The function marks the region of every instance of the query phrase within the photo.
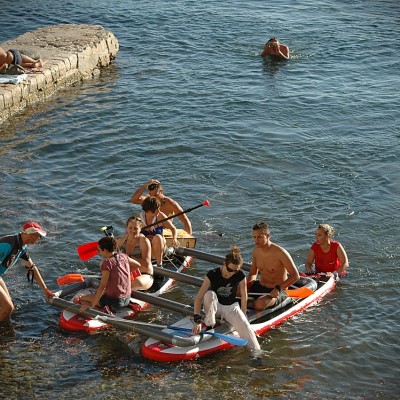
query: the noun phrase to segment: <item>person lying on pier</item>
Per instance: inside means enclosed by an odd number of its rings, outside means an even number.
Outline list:
[[[157,224],[157,222],[168,217],[164,213],[160,211],[161,204],[158,198],[154,197],[146,197],[142,204],[142,212],[140,216],[142,223],[146,226],[151,224],[155,224],[147,229],[142,228],[141,233],[149,239],[151,243],[151,257],[156,260],[157,266],[162,267],[162,259],[167,250],[166,238],[163,235],[164,226],[172,231],[172,246],[176,247],[179,246],[179,242],[177,238],[177,230],[173,223],[169,220]]]
[[[95,294],[82,295],[76,302],[83,304],[79,312],[85,311],[88,307],[98,308],[102,311],[111,314],[128,305],[131,297],[131,268],[136,269],[138,263],[123,253],[117,251],[117,244],[115,238],[111,237],[103,237],[98,242],[98,246],[99,254],[105,259],[100,263],[101,273],[101,280]]]
[[[231,324],[242,338],[248,339],[247,346],[260,351],[260,346],[256,336],[249,323],[246,316],[247,298],[246,277],[241,269],[243,261],[239,247],[233,246],[230,252],[226,255],[223,266],[210,270],[207,274],[196,296],[194,303],[194,324],[192,332],[195,334],[200,334],[202,327],[202,322],[200,313],[202,303],[204,303],[205,318],[204,322],[207,327],[211,328],[215,326],[217,316]],[[240,306],[236,297],[238,289],[241,295]]]
[[[145,199],[149,197],[156,197],[160,202],[160,211],[169,216],[176,214],[181,213],[183,210],[179,203],[171,198],[164,195],[164,190],[158,180],[152,179],[146,183],[141,186],[131,197],[131,202],[135,204],[142,204]],[[191,223],[187,215],[185,213],[176,217],[183,223],[185,231],[190,234],[192,234],[192,228]],[[144,192],[147,187],[148,193],[145,196]]]
[[[40,58],[36,60],[24,54],[17,50],[13,49],[6,51],[0,47],[0,72],[4,73],[3,70],[5,70],[7,65],[18,65],[24,68],[38,68],[43,67],[44,63]]]
[[[307,255],[305,264],[306,274],[311,274],[321,272],[328,273],[336,273],[340,276],[344,276],[349,265],[347,254],[343,247],[339,242],[332,240],[335,231],[333,227],[327,224],[319,224],[315,232],[316,241],[312,245]],[[313,271],[313,263],[315,266],[315,271]]]
[[[273,37],[267,41],[261,54],[260,54],[263,58],[267,56],[268,56],[272,59],[277,60],[289,60],[289,47],[279,42],[279,40],[275,37]]]
[[[132,271],[131,276],[131,284],[132,290],[147,290],[154,284],[153,269],[151,261],[151,245],[149,240],[140,232],[143,225],[140,216],[129,217],[126,223],[126,233],[123,235],[117,238],[117,245],[120,250],[137,262],[137,268]]]
[[[287,296],[284,290],[296,282],[300,276],[291,256],[285,249],[270,241],[270,231],[268,225],[263,222],[253,225],[253,238],[255,245],[253,252],[253,256],[252,263],[248,277],[248,291],[251,293],[266,293],[254,301],[248,302],[248,307],[260,311],[281,303]],[[258,273],[260,276],[258,281],[257,279]]]

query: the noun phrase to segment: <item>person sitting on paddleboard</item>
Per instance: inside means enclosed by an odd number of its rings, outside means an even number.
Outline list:
[[[126,223],[126,233],[118,238],[117,239],[117,245],[120,250],[137,262],[137,268],[132,272],[131,277],[132,278],[131,283],[132,290],[147,290],[152,286],[154,281],[153,272],[153,267],[151,263],[151,245],[149,240],[140,232],[143,225],[140,216],[129,217]]]
[[[316,241],[312,245],[308,252],[305,264],[306,274],[313,274],[313,263],[315,266],[315,273],[321,272],[328,273],[336,272],[340,276],[344,276],[349,265],[347,254],[343,247],[339,242],[332,240],[335,231],[334,228],[327,224],[319,224],[315,232]]]
[[[267,56],[268,56],[273,59],[278,60],[289,60],[290,55],[289,54],[289,47],[279,42],[279,40],[275,37],[273,37],[267,41],[261,54],[260,54],[263,58]]]
[[[131,267],[136,269],[138,263],[123,253],[117,251],[117,244],[115,238],[111,237],[103,237],[98,242],[98,246],[99,254],[105,259],[100,263],[101,271],[101,280],[95,294],[82,295],[78,300],[82,305],[80,312],[84,311],[90,307],[94,308],[96,307],[107,313],[115,312],[120,309],[128,305],[131,297]]]
[[[168,216],[172,216],[176,214],[181,213],[183,210],[179,203],[171,198],[164,195],[164,191],[161,184],[158,180],[152,179],[146,183],[141,186],[131,197],[131,202],[135,204],[142,204],[145,199],[149,197],[156,197],[160,202],[160,211]],[[176,217],[184,224],[184,228],[187,233],[192,234],[192,228],[191,223],[187,215],[184,213]],[[143,194],[147,187],[148,193],[147,196]]]
[[[260,348],[257,338],[246,317],[247,299],[246,277],[241,268],[243,261],[239,247],[233,246],[230,252],[226,255],[223,266],[210,270],[207,274],[196,296],[194,304],[194,320],[193,333],[198,334],[201,332],[202,324],[200,313],[202,303],[204,303],[204,309],[206,316],[204,322],[207,327],[215,327],[217,316],[231,324],[242,338],[248,339],[247,347],[259,350]],[[240,306],[236,297],[237,290],[239,289],[241,295]]]
[[[37,222],[28,222],[23,225],[22,232],[16,235],[9,235],[0,238],[0,322],[6,320],[14,310],[14,304],[2,276],[22,258],[28,271],[28,280],[35,279],[42,289],[47,298],[55,295],[47,287],[43,280],[39,271],[27,252],[27,245],[37,243],[41,238],[46,236],[46,233]]]
[[[270,231],[268,225],[263,222],[253,225],[253,238],[255,245],[251,268],[248,277],[248,289],[249,293],[266,293],[258,298],[255,301],[249,302],[248,307],[260,311],[278,304],[284,300],[287,296],[284,290],[296,282],[300,276],[291,256],[287,251],[270,240]],[[260,274],[259,280],[256,280],[258,273]]]
[[[164,213],[159,210],[161,205],[159,199],[155,197],[146,197],[142,204],[142,212],[140,217],[142,222],[145,226],[155,224],[147,229],[142,228],[141,233],[149,239],[151,243],[151,248],[152,258],[156,260],[157,266],[162,267],[162,260],[163,256],[167,250],[166,240],[163,235],[163,230],[164,226],[172,231],[172,244],[175,248],[180,245],[177,239],[177,230],[171,220],[167,220],[158,224],[157,222],[168,217]]]

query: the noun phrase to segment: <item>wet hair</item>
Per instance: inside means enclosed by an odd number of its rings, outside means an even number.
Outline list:
[[[117,248],[117,243],[114,237],[103,237],[98,241],[98,245],[102,250],[106,250],[110,252],[115,252]]]
[[[143,223],[141,219],[140,215],[136,215],[133,217],[129,217],[126,222],[125,227],[127,227],[131,221],[136,221],[140,223],[142,225]]]
[[[317,229],[322,229],[329,238],[332,238],[335,232],[334,228],[328,224],[319,224]]]
[[[158,183],[153,183],[149,185],[148,186],[147,188],[149,192],[150,191],[160,188],[162,186]]]
[[[240,249],[236,246],[232,246],[231,250],[225,257],[225,265],[227,266],[230,264],[239,265],[237,266],[241,267],[243,263],[243,258],[242,258]]]
[[[279,40],[275,37],[273,37],[269,39],[267,43],[276,42]]]
[[[265,234],[270,234],[270,230],[267,224],[263,222],[258,222],[253,226],[253,230],[260,230]]]
[[[147,211],[153,212],[157,211],[161,206],[161,202],[155,197],[146,197],[143,202],[142,204],[142,208],[144,212],[149,212]]]

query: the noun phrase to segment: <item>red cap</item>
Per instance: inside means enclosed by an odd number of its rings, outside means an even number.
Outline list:
[[[23,225],[23,229],[22,233],[29,234],[39,233],[42,237],[46,236],[47,233],[41,227],[38,223],[34,222],[28,222]]]

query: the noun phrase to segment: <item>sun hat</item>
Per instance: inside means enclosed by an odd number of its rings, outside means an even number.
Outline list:
[[[34,222],[30,221],[32,222],[28,222],[23,225],[23,229],[22,233],[29,234],[39,233],[43,238],[47,234],[38,223]]]

